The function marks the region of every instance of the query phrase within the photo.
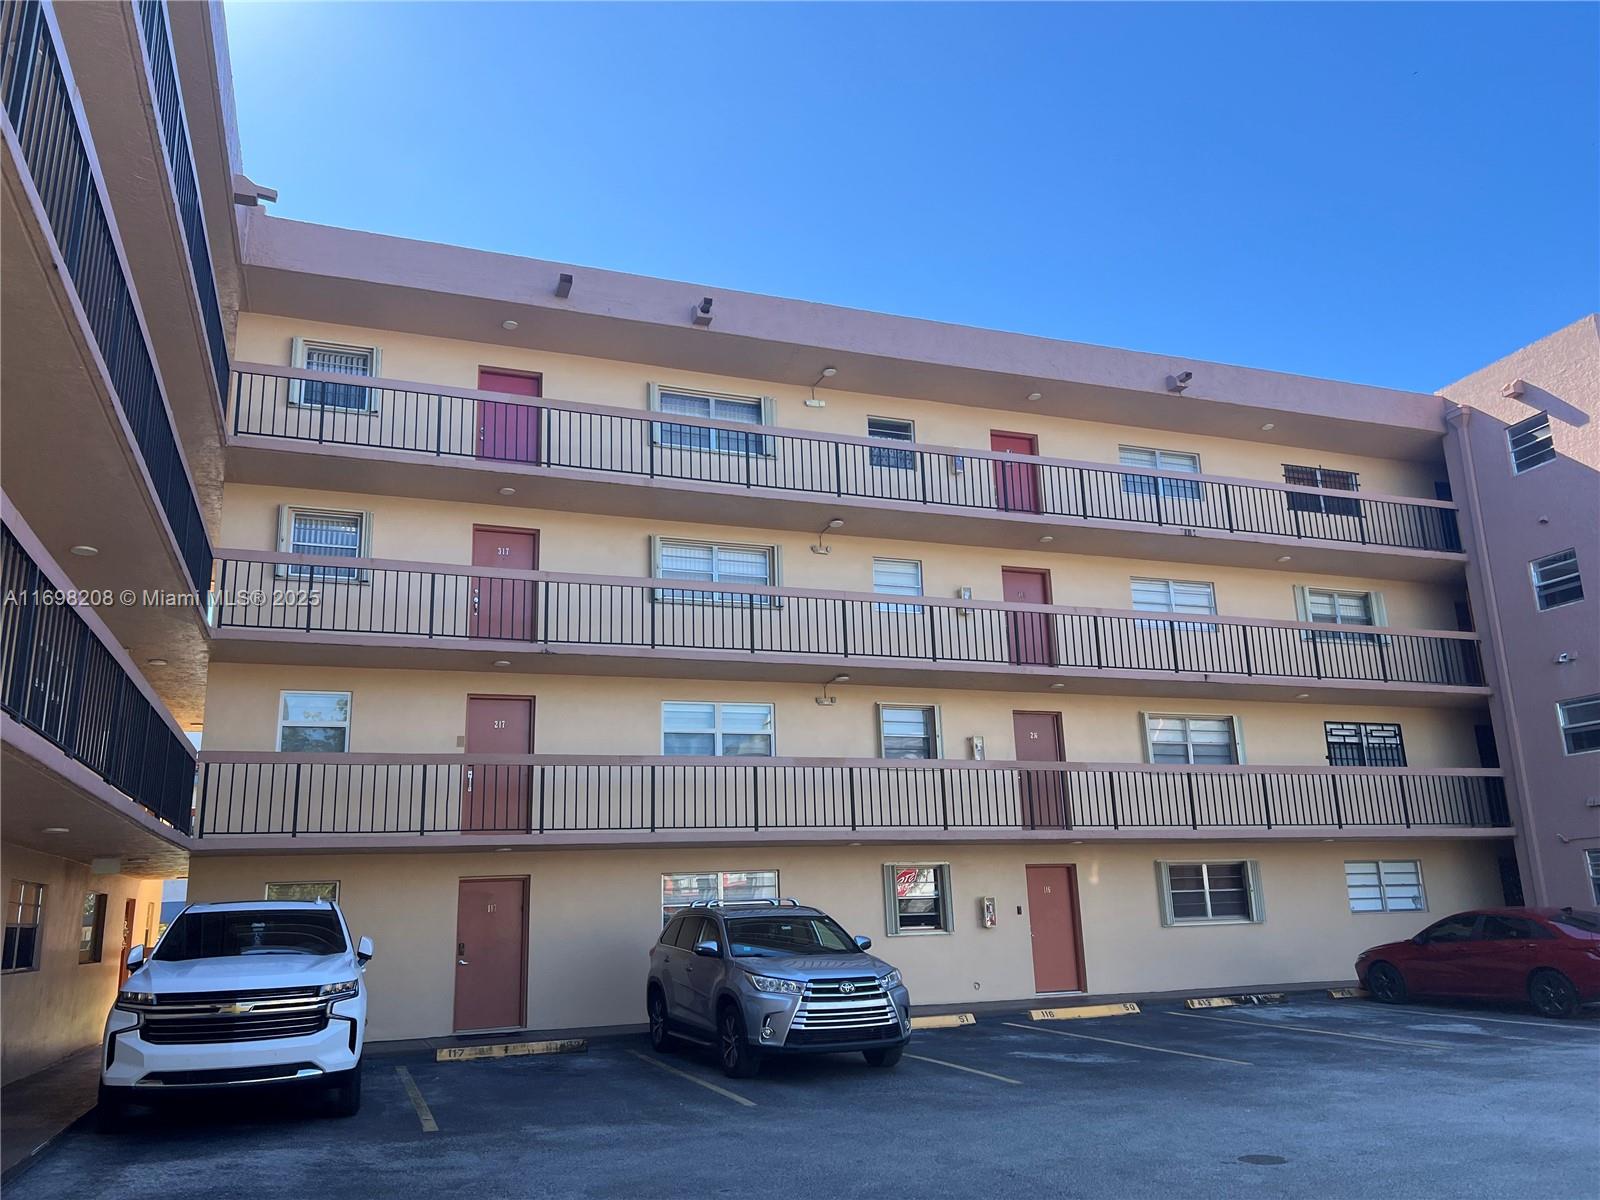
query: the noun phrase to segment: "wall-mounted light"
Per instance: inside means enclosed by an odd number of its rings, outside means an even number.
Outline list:
[[[695,325],[708,328],[712,322],[712,315],[713,297],[704,297],[692,310],[692,320]]]
[[[1167,383],[1167,391],[1182,394],[1193,379],[1193,371],[1182,371],[1168,376]]]
[[[554,295],[558,298],[566,299],[570,297],[575,277],[570,273],[560,273]]]
[[[826,408],[826,400],[818,397],[815,390],[824,380],[834,378],[837,374],[837,368],[830,366],[822,368],[817,379],[810,385],[810,398],[805,402],[807,407],[816,408]]]
[[[814,702],[820,707],[831,707],[837,704],[837,697],[830,696],[828,692],[829,687],[849,682],[851,677],[847,674],[838,674],[822,685],[822,694],[814,698]]]
[[[825,527],[819,531],[817,543],[810,547],[812,553],[820,555],[831,555],[832,547],[825,544],[825,537],[829,530],[837,530],[845,525],[845,520],[836,517],[828,521]]]

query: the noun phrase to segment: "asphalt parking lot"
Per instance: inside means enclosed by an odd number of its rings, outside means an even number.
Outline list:
[[[1369,1001],[1296,997],[1280,1005],[1187,1012],[1176,1002],[1149,1003],[1142,1015],[1053,1022],[989,1015],[967,1028],[919,1031],[898,1068],[874,1071],[857,1055],[771,1062],[756,1080],[727,1081],[705,1049],[654,1056],[643,1036],[593,1040],[587,1053],[440,1063],[421,1053],[369,1054],[364,1110],[352,1120],[327,1119],[282,1099],[235,1095],[167,1109],[108,1136],[82,1121],[6,1187],[8,1200],[316,1196],[336,1200],[403,1195],[686,1197],[791,1189],[807,1195],[1142,1196],[1591,1196],[1600,1170],[1596,1104],[1600,1065],[1600,1012],[1557,1023],[1518,1009],[1420,1005],[1389,1009]]]

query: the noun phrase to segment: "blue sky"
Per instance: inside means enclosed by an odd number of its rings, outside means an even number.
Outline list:
[[[280,216],[908,315],[1430,391],[1600,306],[1600,7],[1593,4],[1255,5],[748,5],[231,3],[227,9],[245,167],[254,180],[280,190]]]

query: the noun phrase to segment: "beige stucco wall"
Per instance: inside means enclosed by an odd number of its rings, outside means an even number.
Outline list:
[[[211,670],[204,745],[208,752],[275,749],[277,701],[282,690],[335,690],[352,692],[350,749],[358,752],[459,753],[464,730],[467,695],[526,695],[536,697],[535,751],[544,754],[659,754],[662,700],[760,701],[775,705],[776,753],[793,757],[877,757],[876,703],[938,705],[947,757],[965,758],[969,736],[983,735],[990,759],[1014,758],[1013,710],[1061,712],[1068,759],[1079,761],[1144,762],[1141,712],[1236,716],[1241,730],[1247,763],[1315,766],[1325,763],[1324,720],[1400,721],[1411,767],[1476,767],[1472,710],[1356,704],[1310,705],[1306,703],[967,691],[837,685],[838,705],[824,708],[813,703],[820,687],[793,683],[542,676],[500,671],[431,671],[214,663]]]
[[[1144,843],[1125,845],[942,846],[923,843],[892,847],[694,849],[266,857],[197,857],[192,862],[190,895],[193,900],[258,899],[267,881],[339,880],[341,904],[356,935],[374,936],[378,952],[367,973],[372,999],[370,1035],[380,1039],[439,1035],[451,1032],[458,879],[473,876],[528,877],[530,890],[527,1024],[551,1029],[641,1023],[647,950],[660,929],[660,876],[663,872],[777,869],[781,893],[823,905],[852,932],[873,936],[876,952],[903,970],[916,1004],[936,1005],[1025,1000],[1035,996],[1024,868],[1027,863],[1071,863],[1077,867],[1087,991],[1105,993],[1205,988],[1229,989],[1352,978],[1354,956],[1366,946],[1410,935],[1441,914],[1500,900],[1493,848],[1487,843],[1356,841],[1345,843]],[[1162,927],[1154,864],[1162,859],[1258,860],[1265,914],[1262,924]],[[882,865],[908,862],[950,863],[955,931],[939,935],[888,937],[884,911]],[[1350,914],[1342,869],[1346,859],[1421,859],[1428,914]],[[980,929],[977,906],[982,895],[997,899],[998,927]]]
[[[786,429],[865,436],[868,415],[914,420],[919,442],[988,450],[990,430],[1036,433],[1042,456],[1114,464],[1121,444],[1198,453],[1204,473],[1283,482],[1282,464],[1291,463],[1359,471],[1363,491],[1432,498],[1434,480],[1443,478],[1442,467],[1386,459],[1381,456],[1338,455],[1338,462],[1312,448],[1295,449],[1221,438],[1155,433],[1148,429],[854,393],[830,386],[817,391],[827,407],[807,408],[808,389],[755,380],[667,371],[652,366],[241,312],[235,359],[277,365],[290,364],[292,339],[297,336],[380,348],[384,377],[448,387],[475,388],[479,366],[542,374],[546,398],[623,408],[646,408],[648,383],[773,398],[773,424]]]
[[[93,875],[87,866],[6,843],[0,845],[0,878],[8,890],[17,879],[46,886],[38,970],[8,973],[0,977],[0,1003],[3,1007],[4,1037],[0,1041],[0,1082],[10,1084],[99,1039],[118,984],[125,903],[131,897],[137,902],[133,938],[136,945],[154,937],[160,906],[162,881],[117,875]],[[84,895],[92,890],[108,895],[102,958],[99,963],[79,964],[79,942]]]
[[[922,563],[925,595],[953,598],[960,587],[971,587],[977,599],[1002,600],[1001,567],[1030,567],[1050,571],[1054,604],[1115,609],[1131,608],[1130,581],[1133,577],[1212,582],[1219,614],[1296,620],[1295,585],[1380,593],[1391,626],[1420,629],[1455,629],[1453,602],[1461,594],[1455,585],[1083,555],[1018,551],[829,535],[830,555],[811,553],[816,537],[735,525],[706,525],[417,499],[231,483],[226,490],[220,548],[279,550],[280,508],[290,505],[370,513],[369,550],[371,557],[446,564],[470,564],[474,524],[538,530],[542,570],[636,578],[651,574],[650,536],[778,547],[780,586],[871,592],[873,558],[915,559]]]

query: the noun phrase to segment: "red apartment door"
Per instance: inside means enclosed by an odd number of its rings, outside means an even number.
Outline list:
[[[517,1028],[524,1026],[524,996],[526,989],[527,879],[459,879],[454,1010],[454,1029],[459,1032]]]
[[[1066,865],[1029,865],[1025,868],[1036,991],[1041,993],[1079,991],[1084,990],[1075,867]]]
[[[1040,512],[1038,467],[1033,464],[995,461],[994,466],[998,507],[1004,511]],[[991,450],[1006,454],[1037,455],[1037,438],[1032,435],[997,431],[991,431]]]
[[[465,744],[469,764],[464,770],[461,830],[465,832],[478,830],[517,831],[529,828],[531,768],[525,765],[473,762],[472,755],[527,755],[533,751],[533,697],[468,696]]]
[[[1055,665],[1052,616],[1042,612],[1008,612],[1007,624],[1011,663],[1025,665]],[[1002,583],[1003,599],[1009,603],[1045,605],[1050,603],[1050,577],[1048,571],[1020,568],[1002,568]]]
[[[476,638],[532,640],[537,609],[537,585],[534,581],[485,576],[472,579],[469,635]],[[473,565],[519,570],[537,569],[538,531],[473,526]]]
[[[479,401],[477,457],[527,463],[539,462],[539,429],[540,407],[530,403]],[[541,376],[503,371],[479,367],[478,390],[539,399],[543,393]]]
[[[1066,777],[1060,771],[1021,771],[1019,777],[1024,808],[1023,819],[1033,828],[1067,828],[1072,826]],[[1060,715],[1056,713],[1016,711],[1013,715],[1016,760],[1023,762],[1061,762],[1065,755]]]

